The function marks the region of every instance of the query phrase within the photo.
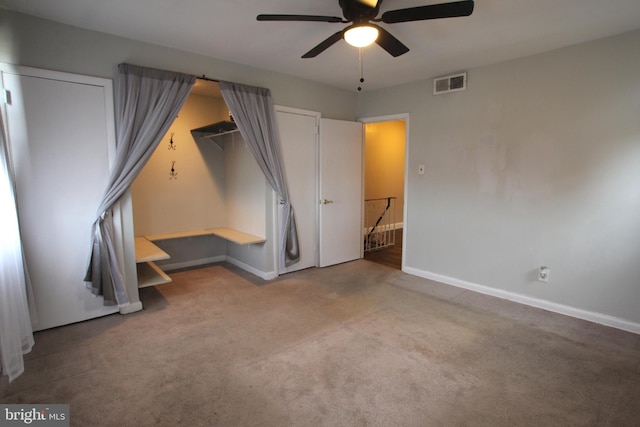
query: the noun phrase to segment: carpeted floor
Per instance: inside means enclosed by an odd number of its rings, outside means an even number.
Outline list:
[[[323,269],[308,269],[266,283],[226,263],[172,274],[173,283],[140,290],[145,310],[128,316],[115,315],[37,333],[35,350],[26,357],[26,373],[11,384],[0,380],[0,400],[4,403],[69,403],[72,426],[313,426],[633,426],[640,418],[640,336],[424,280],[363,260]]]

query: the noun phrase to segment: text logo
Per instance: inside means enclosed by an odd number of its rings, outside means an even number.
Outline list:
[[[53,404],[49,405],[41,404],[34,405],[30,404],[0,404],[0,427],[11,426],[65,427],[69,427],[69,405],[65,404]]]

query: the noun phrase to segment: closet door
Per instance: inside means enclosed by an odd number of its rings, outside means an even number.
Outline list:
[[[283,156],[291,200],[294,207],[301,251],[301,261],[279,272],[284,273],[316,266],[324,267],[361,258],[362,252],[362,123],[323,119],[316,113],[282,107],[276,107]]]
[[[108,179],[110,162],[115,150],[112,91],[110,80],[18,67],[3,66],[2,80],[5,90],[9,91],[9,101],[6,106],[7,133],[14,167],[21,234],[39,318],[34,330],[40,330],[84,320],[116,312],[118,307],[103,307],[103,299],[92,295],[83,281],[91,246],[91,227]]]
[[[317,147],[319,114],[302,110],[277,107],[276,112],[284,165],[290,196],[294,209],[299,240],[301,258],[299,262],[284,269],[280,269],[280,274],[317,266],[318,249],[317,226],[317,211],[318,207],[317,186]]]

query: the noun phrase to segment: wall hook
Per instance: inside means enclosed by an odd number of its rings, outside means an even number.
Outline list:
[[[170,174],[169,172],[170,178],[168,179],[177,179],[177,173],[175,170],[175,165],[176,161],[172,161],[172,165],[171,167]]]
[[[174,133],[171,133],[170,142],[168,148],[170,150],[176,150],[176,146],[174,145],[173,138]]]

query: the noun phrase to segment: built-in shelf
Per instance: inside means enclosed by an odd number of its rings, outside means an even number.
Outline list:
[[[162,234],[135,237],[135,246],[138,280],[138,286],[139,288],[172,282],[172,280],[164,271],[153,262],[154,261],[169,259],[170,255],[154,244],[153,241],[209,235],[213,235],[234,243],[242,245],[257,244],[266,242],[266,239],[261,237],[228,228],[215,228],[217,229],[200,230]]]
[[[216,144],[216,146],[222,150],[224,150],[224,140],[222,139],[217,139],[225,135],[232,134],[239,132],[238,130],[234,130],[230,131],[214,134],[200,136],[200,140],[208,140]]]
[[[160,284],[169,283],[173,280],[153,262],[149,261],[150,262],[139,263],[137,264],[138,286],[140,288],[159,285]]]
[[[169,259],[171,256],[144,237],[135,237],[135,248],[137,268],[138,284],[139,288],[172,282],[172,279],[153,262],[158,260]]]
[[[209,235],[214,235],[216,236],[240,245],[257,244],[266,242],[265,238],[225,227],[224,228],[220,228],[201,230],[153,235],[145,236],[148,241],[154,241],[170,239],[191,237]]]
[[[151,242],[150,240],[144,237],[135,237],[135,242],[136,262],[139,263],[161,260],[170,258],[170,255]]]
[[[191,130],[193,138],[197,141],[212,141],[222,150],[224,150],[224,140],[216,138],[235,133],[239,131],[235,123],[228,121],[222,121],[196,129]]]

